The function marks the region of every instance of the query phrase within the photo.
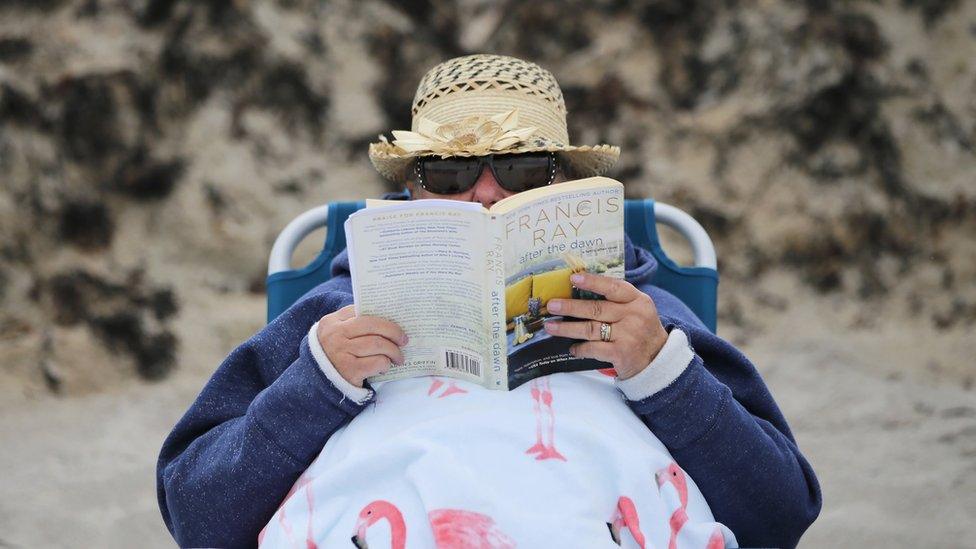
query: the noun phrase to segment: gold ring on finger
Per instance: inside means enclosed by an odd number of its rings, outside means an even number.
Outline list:
[[[601,323],[600,330],[600,337],[601,341],[606,342],[611,342],[611,324],[605,322]]]

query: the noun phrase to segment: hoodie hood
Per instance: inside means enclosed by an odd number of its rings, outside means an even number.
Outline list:
[[[657,261],[650,252],[642,248],[635,247],[630,238],[625,233],[625,248],[624,252],[625,262],[625,280],[635,286],[650,284],[658,266]],[[344,248],[333,260],[331,264],[331,273],[333,277],[350,275],[348,255]],[[381,197],[385,200],[409,200],[409,192],[402,192],[388,193]]]

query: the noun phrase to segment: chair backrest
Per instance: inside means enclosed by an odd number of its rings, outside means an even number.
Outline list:
[[[717,260],[711,240],[700,224],[684,212],[674,207],[648,199],[625,200],[625,230],[634,245],[650,251],[660,264],[651,282],[677,297],[695,313],[708,329],[715,333],[717,328],[717,291],[718,283]],[[667,256],[660,244],[657,227],[659,221],[673,227],[690,242],[695,256],[695,267],[680,266]]]
[[[648,199],[627,199],[625,203],[625,230],[635,246],[649,250],[660,264],[653,280],[654,284],[672,293],[688,306],[711,331],[716,331],[717,293],[718,278],[714,248],[704,229],[692,218],[677,208]],[[269,260],[269,274],[267,278],[268,318],[270,322],[310,290],[331,277],[330,266],[332,259],[346,247],[344,222],[350,214],[365,206],[365,201],[351,202],[335,202],[309,211],[299,216],[284,229],[276,241]],[[657,230],[658,221],[673,227],[689,241],[694,253],[696,267],[679,266],[667,256],[661,247]],[[311,263],[299,269],[290,269],[291,254],[299,242],[312,231],[324,225],[327,229],[326,241],[322,251]]]

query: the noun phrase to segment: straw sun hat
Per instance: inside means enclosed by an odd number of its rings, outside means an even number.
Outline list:
[[[535,64],[507,56],[479,54],[450,59],[429,70],[421,80],[413,101],[411,131],[394,130],[392,144],[381,134],[380,141],[369,145],[369,157],[376,169],[386,178],[399,183],[404,182],[414,159],[423,156],[481,156],[494,153],[556,152],[560,162],[573,177],[586,177],[604,174],[615,162],[621,153],[619,147],[610,145],[574,146],[569,143],[564,99],[556,80],[550,72]]]

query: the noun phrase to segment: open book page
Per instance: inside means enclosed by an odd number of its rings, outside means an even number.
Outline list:
[[[421,200],[363,209],[350,216],[345,225],[357,314],[377,316],[394,321],[407,333],[410,341],[403,349],[405,360],[404,365],[392,366],[387,374],[370,378],[371,382],[433,374],[455,377],[488,386],[490,380],[484,363],[489,349],[487,318],[484,302],[486,275],[485,254],[488,217],[480,204],[443,200]]]
[[[547,319],[564,319],[550,314],[545,304],[552,298],[594,299],[603,297],[574,288],[570,280],[570,274],[582,271],[620,278],[624,278],[624,193],[622,184],[609,178],[598,177],[558,184],[522,193],[495,205],[491,211],[495,223],[503,227],[504,248],[507,357],[509,390],[535,377],[550,373],[605,368],[607,364],[591,359],[575,359],[567,350],[576,341],[548,335],[542,325]]]

